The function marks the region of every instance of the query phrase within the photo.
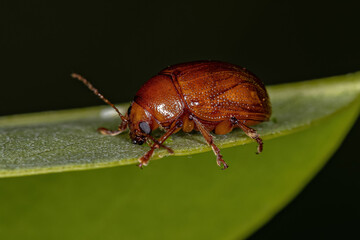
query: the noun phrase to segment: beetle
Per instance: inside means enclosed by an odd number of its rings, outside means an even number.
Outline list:
[[[126,114],[122,115],[119,110],[96,89],[93,85],[80,75],[73,73],[72,77],[81,81],[95,94],[116,110],[122,121],[117,130],[111,130],[104,128],[97,129],[101,134],[115,136],[123,132],[128,128],[132,143],[140,145],[147,141],[151,149],[139,159],[139,167],[147,165],[155,149],[163,147],[173,154],[173,150],[162,144],[170,136],[180,130],[185,132],[200,131],[207,143],[212,149],[216,156],[218,165],[224,169],[229,168],[220,153],[220,149],[216,146],[210,133],[212,131],[216,134],[227,134],[235,128],[241,128],[246,135],[258,142],[257,153],[261,152],[263,148],[263,142],[256,130],[248,127],[270,119],[271,113],[271,106],[268,94],[263,83],[253,73],[242,67],[229,63],[217,61],[198,61],[179,64],[167,67],[151,78],[138,90]],[[151,132],[158,128],[166,131],[158,140],[151,136]]]

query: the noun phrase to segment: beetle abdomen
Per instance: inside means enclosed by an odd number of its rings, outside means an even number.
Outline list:
[[[176,81],[178,90],[182,95],[190,111],[196,116],[203,120],[210,121],[219,121],[233,117],[240,120],[247,119],[261,122],[267,120],[270,116],[271,112],[271,108],[268,96],[263,83],[253,74],[245,69],[238,66],[226,63],[209,61],[207,62],[200,62],[176,65],[163,70],[161,73],[172,75],[174,81]]]

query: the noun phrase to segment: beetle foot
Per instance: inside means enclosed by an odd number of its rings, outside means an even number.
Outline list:
[[[144,157],[141,157],[141,159],[140,157],[138,161],[140,162],[137,166],[142,169],[143,169],[143,166],[147,166],[148,162],[149,161],[142,158]]]
[[[220,156],[217,156],[217,165],[221,167],[222,164],[223,166],[222,170],[224,170],[228,168],[228,166],[226,162],[222,159],[222,155],[218,155]]]
[[[114,136],[118,135],[124,131],[118,130],[114,130],[116,131],[110,130],[106,128],[100,127],[102,128],[98,128],[97,131],[104,135],[107,135]]]
[[[256,130],[251,128],[240,122],[235,119],[234,121],[233,119],[233,123],[238,125],[245,133],[246,135],[255,140],[258,144],[257,150],[256,154],[258,154],[262,152],[263,148],[263,144],[262,140]]]
[[[220,169],[223,170],[224,170],[228,168],[228,166],[224,161],[223,166],[224,167]]]
[[[255,139],[258,144],[257,150],[256,154],[258,154],[262,152],[263,148],[263,144],[262,140],[258,135]]]
[[[153,153],[155,148],[153,148],[150,150],[137,160],[141,163],[138,165],[141,169],[143,166],[147,166],[147,165]]]
[[[140,162],[137,166],[141,169],[142,169],[144,168],[142,167],[147,165],[147,161],[145,164],[145,162],[141,162],[139,158],[139,162]]]

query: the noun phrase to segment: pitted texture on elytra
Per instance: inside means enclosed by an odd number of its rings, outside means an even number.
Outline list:
[[[269,118],[271,111],[269,100],[264,86],[256,76],[243,68],[230,64],[218,62],[215,64],[201,62],[196,64],[191,63],[192,68],[183,66],[178,72],[172,72],[168,70],[163,71],[173,73],[174,80],[180,85],[178,91],[182,94],[191,112],[202,120],[213,121],[219,121],[228,119],[235,116],[238,119],[249,119],[263,121]]]

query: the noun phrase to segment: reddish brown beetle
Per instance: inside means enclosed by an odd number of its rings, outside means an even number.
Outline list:
[[[264,85],[256,76],[244,68],[229,63],[214,61],[199,61],[174,65],[163,70],[144,84],[136,94],[134,100],[124,117],[115,106],[105,98],[84,78],[77,74],[71,76],[81,81],[98,96],[117,111],[122,121],[116,131],[100,128],[98,129],[102,134],[115,136],[123,132],[129,127],[132,143],[140,145],[147,141],[151,148],[148,152],[139,159],[140,167],[147,164],[155,149],[162,147],[173,153],[171,149],[163,145],[164,141],[171,135],[182,129],[185,133],[194,130],[200,131],[213,150],[217,158],[217,164],[225,169],[229,167],[221,156],[219,148],[214,144],[210,131],[214,131],[217,134],[227,134],[235,127],[239,127],[250,137],[257,141],[259,154],[262,150],[262,140],[254,129],[248,127],[268,120],[271,114],[271,107],[268,95]],[[152,131],[158,128],[165,130],[165,134],[157,140],[150,135]],[[150,139],[153,143],[151,146]]]

